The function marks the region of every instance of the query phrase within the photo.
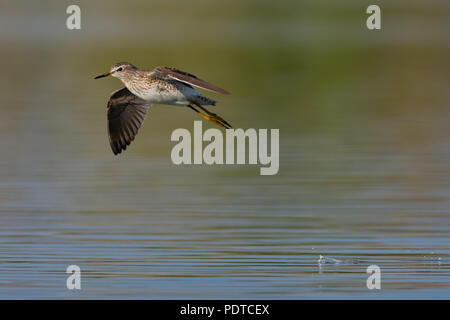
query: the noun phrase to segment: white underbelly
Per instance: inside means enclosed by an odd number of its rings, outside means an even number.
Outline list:
[[[139,91],[133,92],[134,90],[130,90],[132,93],[145,100],[153,104],[164,104],[169,105],[184,106],[189,104],[189,98],[194,97],[199,94],[193,89],[187,88],[189,90],[183,90],[186,92],[182,92],[179,90],[170,90],[169,88],[153,87],[143,91]]]

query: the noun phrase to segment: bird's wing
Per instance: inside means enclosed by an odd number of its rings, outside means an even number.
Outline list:
[[[194,75],[174,68],[166,67],[161,66],[156,68],[152,71],[154,76],[157,76],[166,79],[173,79],[197,87],[213,92],[218,93],[225,94],[229,94],[229,92],[205,81],[200,79]]]
[[[113,153],[116,155],[120,153],[127,148],[134,139],[145,118],[148,110],[151,104],[133,94],[125,87],[112,93],[107,106],[108,130],[109,140]]]

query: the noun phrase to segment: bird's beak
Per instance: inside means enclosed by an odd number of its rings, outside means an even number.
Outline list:
[[[108,72],[108,73],[100,75],[94,78],[95,79],[97,79],[109,76],[111,75],[111,72]]]

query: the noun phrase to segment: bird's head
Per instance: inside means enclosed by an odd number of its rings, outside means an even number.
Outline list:
[[[95,77],[95,79],[104,78],[102,77],[112,76],[118,78],[122,80],[128,75],[130,74],[137,69],[135,66],[130,63],[126,62],[120,62],[115,64],[111,67],[110,72]]]

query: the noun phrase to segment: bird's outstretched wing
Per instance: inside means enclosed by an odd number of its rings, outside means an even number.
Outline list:
[[[212,84],[200,79],[194,75],[174,68],[159,66],[161,67],[157,67],[152,71],[153,75],[165,79],[173,79],[181,82],[186,83],[192,86],[198,87],[212,92],[224,94],[229,94],[229,92]]]
[[[125,87],[112,93],[107,106],[108,130],[109,140],[113,153],[116,155],[120,153],[127,148],[134,139],[146,116],[148,109],[151,104],[133,94]]]

